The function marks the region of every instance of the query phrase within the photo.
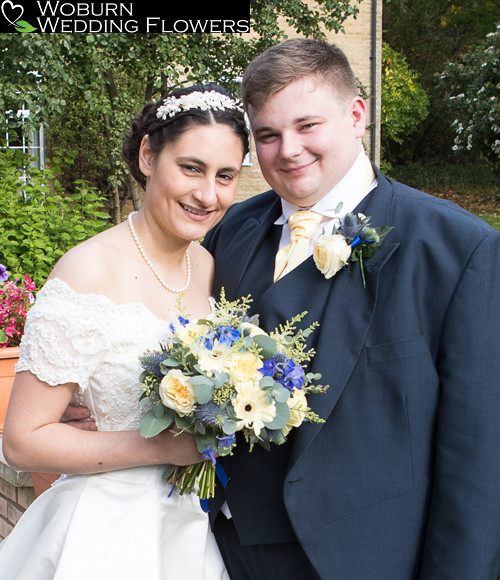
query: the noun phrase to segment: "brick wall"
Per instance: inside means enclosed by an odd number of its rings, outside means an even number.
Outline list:
[[[35,494],[33,489],[30,475],[27,473],[18,473],[11,469],[5,462],[0,447],[0,541],[4,539],[10,533],[22,514],[35,499]]]

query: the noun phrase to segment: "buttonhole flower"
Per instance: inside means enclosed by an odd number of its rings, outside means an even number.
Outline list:
[[[356,214],[348,213],[341,221],[340,226],[333,229],[332,234],[324,234],[314,243],[313,258],[317,267],[326,279],[331,279],[341,268],[349,269],[351,263],[357,261],[360,265],[363,287],[366,287],[363,260],[372,257],[381,245],[392,228],[388,226],[372,227],[370,223],[370,218],[361,213]]]

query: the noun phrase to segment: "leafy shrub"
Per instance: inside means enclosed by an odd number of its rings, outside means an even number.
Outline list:
[[[425,91],[418,81],[418,75],[409,68],[404,56],[392,49],[387,43],[382,44],[382,92],[381,131],[383,140],[390,140],[400,143],[403,136],[412,133],[428,113],[428,99]]]
[[[58,259],[70,248],[109,227],[109,215],[102,211],[104,200],[96,191],[81,180],[75,181],[73,193],[66,193],[56,177],[57,173],[64,164],[73,162],[70,156],[58,157],[51,160],[49,169],[39,170],[30,167],[28,157],[19,151],[10,149],[2,149],[0,153],[0,262],[5,264],[12,276],[23,278],[26,273],[33,279],[38,289],[42,286]]]

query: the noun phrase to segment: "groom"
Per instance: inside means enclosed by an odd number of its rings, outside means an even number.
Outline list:
[[[367,106],[358,94],[354,75],[344,55],[335,47],[311,40],[292,39],[270,49],[251,62],[243,81],[243,97],[254,135],[261,171],[273,189],[234,206],[204,241],[216,260],[216,294],[223,286],[229,299],[250,294],[262,325],[269,330],[298,313],[308,310],[304,325],[320,322],[310,344],[317,350],[311,370],[321,373],[329,391],[309,398],[312,409],[327,421],[323,424],[303,424],[285,444],[270,451],[238,449],[222,461],[231,481],[211,510],[214,531],[233,580],[417,580],[497,580],[500,563],[500,235],[480,220],[454,205],[392,181],[372,167],[362,148]],[[302,209],[312,209],[321,219],[311,242],[331,230],[348,211],[370,216],[373,227],[392,226],[392,230],[373,256],[364,261],[365,288],[358,261],[327,279],[310,258],[283,271],[283,257],[275,271],[275,255],[290,242],[289,216]]]

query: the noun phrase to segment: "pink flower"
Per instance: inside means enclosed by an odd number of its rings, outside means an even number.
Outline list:
[[[27,290],[32,292],[36,290],[36,286],[34,282],[29,278],[27,274],[25,274],[24,279],[24,280],[26,287]]]
[[[19,345],[24,331],[24,327],[28,311],[34,300],[34,296],[33,292],[36,288],[35,284],[29,276],[25,275],[21,282],[18,277],[13,280],[0,282],[0,348],[15,346]]]

